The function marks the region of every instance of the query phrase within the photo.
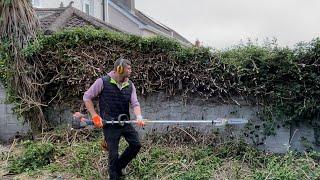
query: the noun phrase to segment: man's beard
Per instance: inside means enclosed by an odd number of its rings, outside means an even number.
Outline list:
[[[131,75],[124,73],[126,74],[122,74],[121,76],[123,79],[131,77],[129,76]]]

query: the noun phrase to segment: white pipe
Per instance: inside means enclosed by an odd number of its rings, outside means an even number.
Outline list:
[[[109,18],[109,0],[107,0],[106,6],[107,4],[106,11],[106,22],[109,23],[110,23]]]

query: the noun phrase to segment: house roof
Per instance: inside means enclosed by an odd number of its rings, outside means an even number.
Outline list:
[[[156,31],[157,34],[161,34],[166,36],[169,37],[177,39],[186,44],[192,44],[192,43],[188,41],[188,40],[178,33],[172,29],[165,25],[161,23],[140,11],[136,9],[135,8],[133,13],[131,13],[129,9],[125,4],[120,1],[115,0],[111,0],[111,2],[108,2],[112,5],[116,5],[118,7],[122,9],[123,14],[127,16],[131,19],[132,19],[140,25],[141,25],[140,28],[145,29],[151,30],[152,31]]]
[[[59,30],[70,27],[82,27],[87,25],[91,25],[98,28],[102,28],[114,31],[123,31],[97,18],[90,16],[83,12],[71,6],[67,6],[69,7],[53,8],[35,8],[36,13],[38,17],[42,28],[46,34],[50,34]]]
[[[139,19],[141,21],[148,25],[149,25],[171,36],[185,43],[191,43],[188,40],[178,33],[172,29],[165,25],[150,17],[138,10],[135,10],[135,14]]]

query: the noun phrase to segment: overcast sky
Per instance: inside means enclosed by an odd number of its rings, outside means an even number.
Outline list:
[[[320,36],[320,0],[136,0],[136,8],[178,32],[192,42],[198,39],[205,45],[220,49],[227,48],[237,44],[242,40],[250,39],[258,39],[260,43],[267,38],[276,38],[281,46],[292,46],[298,42],[303,41],[309,41],[314,38]]]

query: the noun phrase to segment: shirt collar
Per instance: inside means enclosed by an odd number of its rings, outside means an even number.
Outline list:
[[[118,85],[116,86],[120,89],[126,88],[125,87],[129,86],[129,80],[127,77],[125,80],[122,84],[119,84],[115,79],[115,71],[112,71],[108,73],[108,76],[110,76],[110,83],[113,84]]]

